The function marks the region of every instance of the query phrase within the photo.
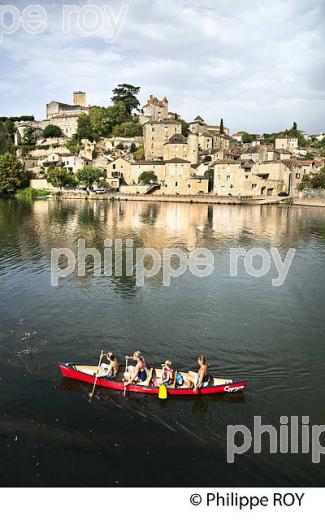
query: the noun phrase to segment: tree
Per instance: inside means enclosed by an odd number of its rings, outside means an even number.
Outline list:
[[[131,143],[130,149],[130,153],[135,153],[137,149],[137,148],[135,143]]]
[[[15,157],[11,155],[8,154],[0,156],[0,193],[6,195],[15,193],[16,190],[21,187],[26,183],[27,178],[23,166],[19,160]]]
[[[66,186],[76,186],[76,180],[74,176],[68,172],[66,168],[60,167],[49,167],[47,174],[47,181],[55,187],[57,187],[61,189]]]
[[[79,182],[89,188],[103,176],[103,172],[99,168],[92,166],[84,166],[84,167],[78,170],[76,176]]]
[[[297,122],[294,121],[293,124],[292,130],[293,130],[297,131],[298,127],[297,126]]]
[[[56,125],[50,124],[44,128],[43,135],[44,138],[58,138],[63,136],[61,128]]]
[[[224,125],[223,118],[221,118],[220,125],[220,134],[224,134]]]
[[[83,139],[88,139],[86,140],[92,141],[97,140],[99,136],[93,131],[90,118],[90,115],[83,113],[78,118],[78,125],[76,135],[77,139],[79,142]]]
[[[140,104],[137,98],[138,93],[139,95],[140,88],[129,84],[119,84],[113,91],[113,95],[112,100],[114,104],[121,102],[125,105],[129,114],[131,114],[133,110],[138,110]]]
[[[122,101],[118,101],[113,105],[107,108],[107,114],[111,129],[116,125],[120,124],[127,121],[131,119],[131,116],[126,106]]]
[[[247,132],[242,132],[242,142],[245,143],[251,143],[256,139],[256,135],[254,134],[250,134]]]
[[[213,168],[209,168],[204,174],[207,179],[208,177],[208,191],[209,193],[213,191],[214,185],[214,170]]]
[[[23,137],[23,144],[26,146],[30,147],[34,147],[36,142],[36,130],[34,127],[30,126],[29,126],[25,129]]]
[[[323,167],[322,169],[321,167],[320,173],[316,175],[312,178],[312,187],[315,189],[325,189],[325,167]]]
[[[181,118],[179,114],[175,113],[175,119],[179,122],[180,122],[182,126],[181,128],[181,132],[184,137],[188,137],[189,133],[190,133],[189,130],[190,125],[183,119]]]
[[[101,137],[109,137],[111,130],[112,126],[109,117],[109,112],[107,108],[101,107],[96,107],[91,109],[89,115],[91,128],[93,133]]]
[[[13,154],[15,150],[14,142],[14,138],[11,130],[10,124],[14,124],[8,120],[5,122],[0,122],[0,155],[3,155],[9,153],[9,154]]]
[[[145,158],[144,150],[144,146],[142,144],[141,147],[140,145],[134,154],[134,158],[138,161],[146,159]]]
[[[141,184],[146,184],[144,185],[155,183],[153,182],[157,182],[157,177],[153,171],[152,170],[148,170],[141,173],[138,179],[138,182]]]
[[[75,134],[67,141],[66,146],[71,153],[74,154],[79,154],[80,150],[81,150],[82,146],[78,140],[78,138],[76,134]]]
[[[129,137],[142,136],[143,134],[143,129],[141,124],[137,122],[133,121],[127,121],[117,125],[115,125],[112,130],[112,135],[116,137]]]

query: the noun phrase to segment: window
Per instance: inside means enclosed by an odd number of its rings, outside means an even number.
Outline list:
[[[245,175],[245,178],[248,179],[250,177],[247,175]]]
[[[273,188],[268,188],[267,191],[267,195],[269,196],[273,194]]]
[[[178,181],[175,181],[175,187],[178,187]]]
[[[115,171],[116,168],[116,164],[113,164],[112,167]]]
[[[300,173],[296,173],[296,179],[300,179]]]
[[[231,176],[229,175],[226,176],[226,180],[228,183],[231,179]]]
[[[256,189],[257,188],[257,184],[252,184],[252,189]]]

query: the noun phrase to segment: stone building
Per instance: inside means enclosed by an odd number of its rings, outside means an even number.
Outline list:
[[[161,100],[154,96],[152,94],[149,99],[142,109],[139,118],[140,123],[143,124],[150,120],[154,120],[158,121],[168,119],[168,101],[166,97]]]
[[[165,166],[163,178],[161,180],[161,185],[159,193],[167,195],[187,195],[208,194],[208,179],[205,177],[196,175],[189,161],[177,158],[174,158],[165,162]]]
[[[178,158],[188,160],[192,164],[196,164],[198,161],[198,154],[199,150],[198,141],[198,136],[195,134],[191,134],[187,137],[185,137],[181,134],[174,134],[169,140],[163,147],[163,159],[166,161],[174,158]]]
[[[280,161],[263,162],[255,163],[252,161],[245,162],[241,161],[223,160],[225,161],[217,161],[214,165],[214,194],[220,196],[238,196],[261,197],[276,196],[281,192],[289,192],[290,172],[289,168]]]
[[[174,134],[181,134],[182,127],[179,121],[171,119],[165,119],[157,121],[150,119],[143,125],[144,133],[144,140],[145,160],[153,160],[162,159],[164,155],[164,146]]]
[[[277,137],[275,141],[275,148],[278,150],[285,149],[291,151],[289,152],[294,152],[298,147],[298,138],[284,135],[280,135],[282,136]]]
[[[83,113],[89,113],[91,107],[86,105],[86,94],[83,92],[73,92],[73,104],[71,105],[55,101],[50,102],[46,106],[46,119],[40,123],[43,130],[47,125],[52,124],[60,127],[64,135],[69,138],[76,133],[78,124],[78,117]]]

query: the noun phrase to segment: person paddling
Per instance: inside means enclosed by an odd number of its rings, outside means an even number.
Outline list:
[[[136,362],[136,366],[129,366],[126,374],[127,380],[125,384],[126,386],[132,383],[145,382],[147,378],[147,370],[145,361],[140,351],[135,351],[132,356],[125,356],[125,360],[132,360]]]
[[[114,380],[117,374],[119,369],[119,365],[117,360],[116,355],[111,352],[107,352],[109,353],[103,355],[103,357],[105,356],[110,364],[102,363],[102,367],[103,367],[106,374],[106,378],[110,380]]]

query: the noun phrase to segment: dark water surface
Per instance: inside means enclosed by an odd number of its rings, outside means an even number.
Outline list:
[[[269,454],[266,437],[261,454],[254,454],[252,448],[229,465],[226,460],[226,429],[228,424],[241,424],[252,428],[254,416],[262,416],[262,422],[279,428],[280,416],[310,416],[310,424],[325,424],[325,351],[324,347],[325,259],[325,211],[315,208],[208,206],[204,205],[69,201],[65,202],[41,201],[30,204],[0,200],[0,484],[5,486],[166,485],[324,485],[325,456],[318,465],[311,462],[311,454]],[[96,363],[101,346],[125,354],[141,348],[150,363],[158,364],[170,357],[180,369],[194,368],[197,353],[207,354],[212,373],[233,377],[247,376],[249,383],[246,393],[203,399],[169,399],[163,403],[153,396],[123,395],[105,390],[99,390],[90,404],[88,398],[89,386],[62,379],[57,368],[57,361]],[[208,247],[215,256],[215,269],[209,278],[197,278],[188,272],[164,288],[160,274],[147,281],[144,287],[137,288],[134,277],[93,277],[89,264],[85,277],[79,278],[74,274],[52,287],[50,281],[51,249],[57,247],[75,248],[78,238],[85,238],[86,244],[102,250],[104,238],[132,239],[138,247],[181,247],[185,252],[197,247]],[[283,256],[291,246],[297,252],[283,287],[272,287],[275,271],[262,278],[249,277],[240,264],[238,277],[229,278],[229,251],[231,247],[278,247]]]

